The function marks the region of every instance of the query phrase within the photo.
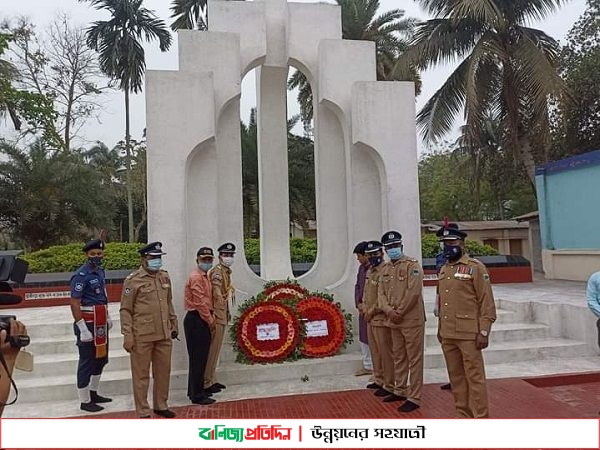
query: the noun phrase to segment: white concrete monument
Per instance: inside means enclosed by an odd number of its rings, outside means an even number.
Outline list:
[[[314,100],[315,164],[318,254],[314,267],[298,280],[307,288],[331,293],[352,311],[356,264],[351,252],[357,241],[379,239],[383,232],[393,228],[403,234],[406,254],[420,256],[420,238],[414,86],[411,82],[376,82],[376,55],[374,42],[342,40],[340,7],[328,4],[289,3],[285,0],[242,2],[209,0],[209,31],[179,31],[179,71],[147,71],[148,216],[149,239],[163,241],[167,253],[166,266],[172,277],[175,304],[180,317],[184,316],[182,296],[185,279],[193,266],[198,247],[232,241],[239,247],[233,270],[238,299],[258,293],[265,281],[292,277],[290,260],[286,116],[286,81],[290,65],[302,71],[311,83]],[[243,248],[242,181],[240,119],[240,88],[243,77],[255,67],[257,71],[261,277],[254,274],[246,263]]]

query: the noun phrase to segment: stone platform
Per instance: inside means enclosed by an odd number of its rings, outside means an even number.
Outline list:
[[[584,283],[539,281],[528,284],[506,284],[493,286],[497,301],[498,319],[493,328],[490,346],[485,352],[487,374],[489,378],[525,377],[595,371],[600,371],[600,362],[596,345],[596,330],[594,317],[586,308]],[[80,415],[74,383],[77,358],[73,335],[69,307],[19,309],[14,312],[27,326],[32,339],[30,349],[35,355],[35,371],[30,373],[15,371],[15,379],[19,388],[18,404],[5,408],[4,417],[64,417]],[[360,366],[360,355],[355,345],[336,357],[314,360],[301,360],[293,363],[248,366],[235,363],[232,348],[225,343],[218,371],[219,381],[227,385],[227,389],[216,397],[220,401],[309,393],[354,390],[363,388],[368,379],[352,375]],[[110,309],[115,325],[110,334],[110,361],[103,377],[101,393],[114,397],[115,401],[107,406],[106,412],[133,410],[129,358],[123,349],[118,320],[118,304],[111,304]],[[435,336],[437,322],[431,313],[434,295],[434,288],[425,288],[426,307],[428,314],[425,359],[425,383],[440,383],[448,380],[441,350]],[[184,391],[187,381],[187,370],[174,370],[172,376],[170,404],[180,406],[189,404]],[[185,343],[175,341],[176,351],[185,353]]]

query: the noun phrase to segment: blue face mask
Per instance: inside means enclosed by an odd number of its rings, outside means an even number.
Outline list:
[[[380,256],[369,257],[369,263],[373,266],[378,266],[382,261],[382,257]]]
[[[444,248],[443,253],[446,258],[451,261],[455,261],[461,258],[463,254],[463,252],[460,246],[451,245],[447,244],[444,244]]]
[[[203,271],[206,272],[208,272],[213,266],[213,264],[211,263],[198,263],[198,268]]]
[[[395,247],[397,248],[391,248],[386,250],[387,253],[391,260],[397,260],[401,258],[402,256],[402,249],[399,247]]]
[[[103,257],[99,256],[88,257],[88,261],[91,266],[97,267],[101,267],[103,263]]]
[[[154,258],[156,259],[152,259],[148,260],[147,265],[148,265],[148,269],[154,271],[158,271],[162,266],[162,258]]]

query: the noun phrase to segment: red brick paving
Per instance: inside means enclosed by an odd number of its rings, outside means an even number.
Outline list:
[[[368,389],[349,391],[321,393],[219,402],[216,394],[217,403],[207,406],[198,406],[194,405],[172,408],[179,418],[376,418],[454,418],[453,396],[449,391],[441,391],[438,384],[424,386],[421,408],[409,414],[398,413],[397,408],[401,403],[384,403]],[[569,376],[547,378],[539,382],[543,387],[535,387],[536,380],[510,379],[497,379],[488,381],[488,390],[491,418],[597,418],[600,407],[600,381],[582,383],[580,379],[573,378],[575,384],[568,384]],[[126,411],[93,416],[104,418],[136,418],[134,411]]]

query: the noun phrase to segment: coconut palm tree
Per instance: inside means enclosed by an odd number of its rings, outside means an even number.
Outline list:
[[[88,2],[97,9],[109,11],[111,18],[107,20],[93,22],[87,31],[87,45],[99,53],[100,68],[105,74],[118,82],[119,88],[125,92],[125,110],[126,122],[125,126],[126,172],[128,205],[129,242],[134,241],[133,207],[131,185],[131,157],[130,116],[129,97],[130,93],[138,93],[142,91],[145,68],[145,56],[141,41],[148,41],[158,40],[160,50],[164,52],[170,48],[172,37],[165,23],[156,16],[154,12],[142,6],[143,0],[83,0]]]
[[[380,4],[379,0],[335,0],[341,8],[342,22],[342,38],[353,40],[367,40],[375,42],[376,46],[377,66],[377,80],[382,81],[392,81],[407,80],[415,82],[418,93],[420,90],[420,78],[417,71],[413,68],[403,71],[395,70],[397,56],[407,50],[415,20],[404,17],[404,11],[397,9],[391,10],[378,15]],[[303,122],[306,128],[312,119],[313,113],[312,94],[309,82],[301,72],[297,71],[288,80],[288,89],[299,89],[298,98]]]
[[[458,66],[417,115],[417,123],[426,141],[435,141],[451,131],[456,117],[463,112],[468,131],[475,142],[483,135],[487,117],[491,114],[500,118],[504,145],[525,168],[530,179],[534,183],[534,145],[544,143],[550,129],[540,125],[548,123],[548,103],[551,97],[561,95],[563,84],[557,72],[558,48],[557,42],[542,31],[525,26],[531,21],[541,19],[560,8],[562,0],[418,0],[421,6],[435,18],[417,25],[410,48],[400,56],[398,67],[418,67],[423,69],[440,64],[458,62]],[[534,128],[537,136],[531,136]]]

